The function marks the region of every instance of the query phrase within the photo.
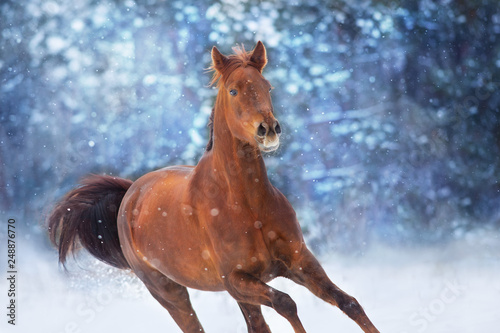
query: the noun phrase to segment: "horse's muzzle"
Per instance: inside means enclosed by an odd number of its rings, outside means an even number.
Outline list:
[[[264,152],[271,152],[276,150],[279,146],[280,142],[279,138],[282,132],[279,122],[275,119],[271,127],[267,122],[263,122],[258,126],[257,131],[255,138],[258,144],[260,150]]]

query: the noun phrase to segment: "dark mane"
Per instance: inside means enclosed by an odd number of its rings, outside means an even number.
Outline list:
[[[206,146],[206,150],[207,152],[211,150],[213,147],[213,125],[215,108],[212,108],[212,110],[211,114],[209,118],[209,122],[208,122],[207,126],[209,129],[209,140]]]

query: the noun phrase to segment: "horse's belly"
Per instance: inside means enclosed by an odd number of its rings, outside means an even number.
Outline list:
[[[153,249],[147,252],[151,258],[147,259],[149,263],[166,276],[178,283],[187,287],[203,290],[212,291],[217,291],[224,290],[222,280],[225,277],[220,275],[208,256],[208,251],[200,249],[199,247],[190,247],[187,243],[188,247],[184,249],[175,246],[165,248],[160,254],[158,250]]]

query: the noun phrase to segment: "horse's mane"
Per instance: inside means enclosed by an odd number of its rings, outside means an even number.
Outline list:
[[[206,150],[207,152],[211,150],[213,147],[213,125],[215,108],[212,108],[212,110],[207,127],[209,128],[209,140],[206,146]]]
[[[251,66],[256,68],[260,70],[260,66],[256,63],[251,60],[252,55],[254,51],[247,52],[243,45],[238,45],[232,48],[235,53],[228,56],[226,56],[227,60],[224,64],[222,68],[217,69],[213,63],[208,69],[209,71],[213,71],[213,75],[210,83],[210,87],[216,84],[219,89],[221,85],[225,83],[231,72],[240,67],[244,67]],[[206,151],[210,151],[213,147],[213,129],[214,113],[215,109],[213,108],[210,116],[208,125],[209,131],[209,141],[206,147]]]

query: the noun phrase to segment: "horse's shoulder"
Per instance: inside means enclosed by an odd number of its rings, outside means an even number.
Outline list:
[[[296,213],[293,207],[285,195],[277,188],[273,186],[272,194],[273,200],[273,206],[274,204],[276,210],[281,214],[286,214],[290,216],[288,217],[295,217]]]

